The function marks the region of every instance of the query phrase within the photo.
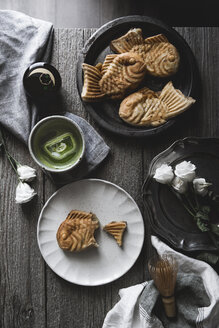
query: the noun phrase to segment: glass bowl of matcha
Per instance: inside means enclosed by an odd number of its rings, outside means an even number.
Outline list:
[[[30,134],[28,145],[31,156],[40,167],[51,172],[64,172],[72,169],[78,165],[83,158],[85,147],[84,135],[80,127],[70,119],[63,116],[56,115],[48,117],[41,120],[35,125]]]

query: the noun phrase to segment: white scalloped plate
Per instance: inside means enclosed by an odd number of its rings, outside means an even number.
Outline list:
[[[144,222],[140,211],[137,205],[133,199],[128,193],[118,186],[107,181],[96,179],[85,179],[66,185],[53,194],[46,203],[41,212],[38,223],[37,232],[38,243],[42,256],[51,269],[58,275],[69,282],[87,286],[95,286],[105,284],[114,281],[126,273],[133,265],[137,259],[141,251],[144,239]],[[100,222],[100,228],[96,233],[96,239],[99,245],[99,248],[91,248],[78,253],[73,253],[60,249],[57,243],[56,234],[58,227],[72,209],[82,210],[95,213]],[[102,230],[103,226],[113,220],[118,221],[122,220],[127,221],[127,231],[125,231],[123,241],[123,246],[119,247],[113,237],[109,235]]]

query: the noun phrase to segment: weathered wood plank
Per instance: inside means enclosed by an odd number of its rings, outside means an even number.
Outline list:
[[[187,27],[175,29],[183,36],[190,46],[195,55],[200,73],[202,87],[200,93],[200,101],[197,106],[191,121],[188,126],[188,134],[193,134],[199,136],[208,136],[210,137],[219,136],[219,128],[218,111],[219,101],[218,97],[219,69],[219,42],[218,38],[219,32],[219,28],[214,27],[198,27],[196,28]]]
[[[0,169],[1,175],[1,201],[0,246],[0,327],[13,327],[36,328],[45,326],[45,264],[41,257],[37,246],[36,233],[37,220],[43,203],[42,199],[43,193],[43,183],[42,172],[37,167],[38,176],[37,181],[32,183],[38,193],[38,198],[36,198],[29,204],[19,205],[15,203],[15,190],[18,182],[15,173],[9,164],[5,155],[1,153]],[[11,153],[20,163],[36,167],[29,155],[26,147],[11,136],[6,138],[6,142]]]

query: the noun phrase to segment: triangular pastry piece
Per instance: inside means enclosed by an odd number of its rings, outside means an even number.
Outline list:
[[[123,234],[127,226],[127,223],[125,221],[121,221],[115,222],[117,221],[113,221],[103,227],[103,230],[107,232],[112,235],[115,239],[119,246],[122,246],[122,242]]]
[[[76,210],[72,210],[68,215],[65,221],[62,222],[58,229],[56,237],[60,248],[73,252],[81,251],[91,246],[98,247],[98,245],[95,239],[94,234],[95,230],[99,227],[99,222],[95,214]]]

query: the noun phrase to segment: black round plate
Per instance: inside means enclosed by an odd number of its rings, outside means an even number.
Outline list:
[[[187,96],[194,96],[197,79],[197,69],[194,56],[190,48],[184,39],[172,28],[162,22],[152,18],[144,16],[126,16],[114,20],[104,25],[94,33],[86,43],[79,57],[77,67],[77,83],[79,94],[81,95],[83,84],[83,78],[82,63],[86,63],[94,65],[99,62],[103,62],[107,54],[112,53],[109,45],[111,41],[125,34],[129,29],[137,27],[142,29],[144,38],[161,33],[165,35],[171,43],[175,45],[179,52],[180,56],[180,64],[178,72],[174,75],[168,78],[155,78],[147,76],[139,88],[143,86],[147,86],[153,90],[157,91],[161,89],[169,80],[173,81],[174,87],[179,89]],[[99,124],[106,129],[119,135],[134,137],[142,137],[151,136],[163,132],[174,124],[178,117],[170,120],[161,126],[155,127],[137,127],[126,124],[118,115],[119,106],[121,101],[104,100],[103,102],[95,103],[83,103],[86,109]]]
[[[175,247],[185,251],[208,250],[216,250],[207,233],[201,232],[197,227],[191,216],[186,211],[181,203],[166,185],[162,185],[153,179],[156,170],[161,164],[166,163],[173,167],[183,160],[190,161],[196,165],[196,170],[197,176],[202,177],[213,184],[211,188],[215,193],[219,193],[219,138],[202,138],[190,137],[177,141],[167,149],[158,155],[152,160],[147,178],[144,183],[143,188],[143,199],[147,216],[154,231],[156,233]]]

